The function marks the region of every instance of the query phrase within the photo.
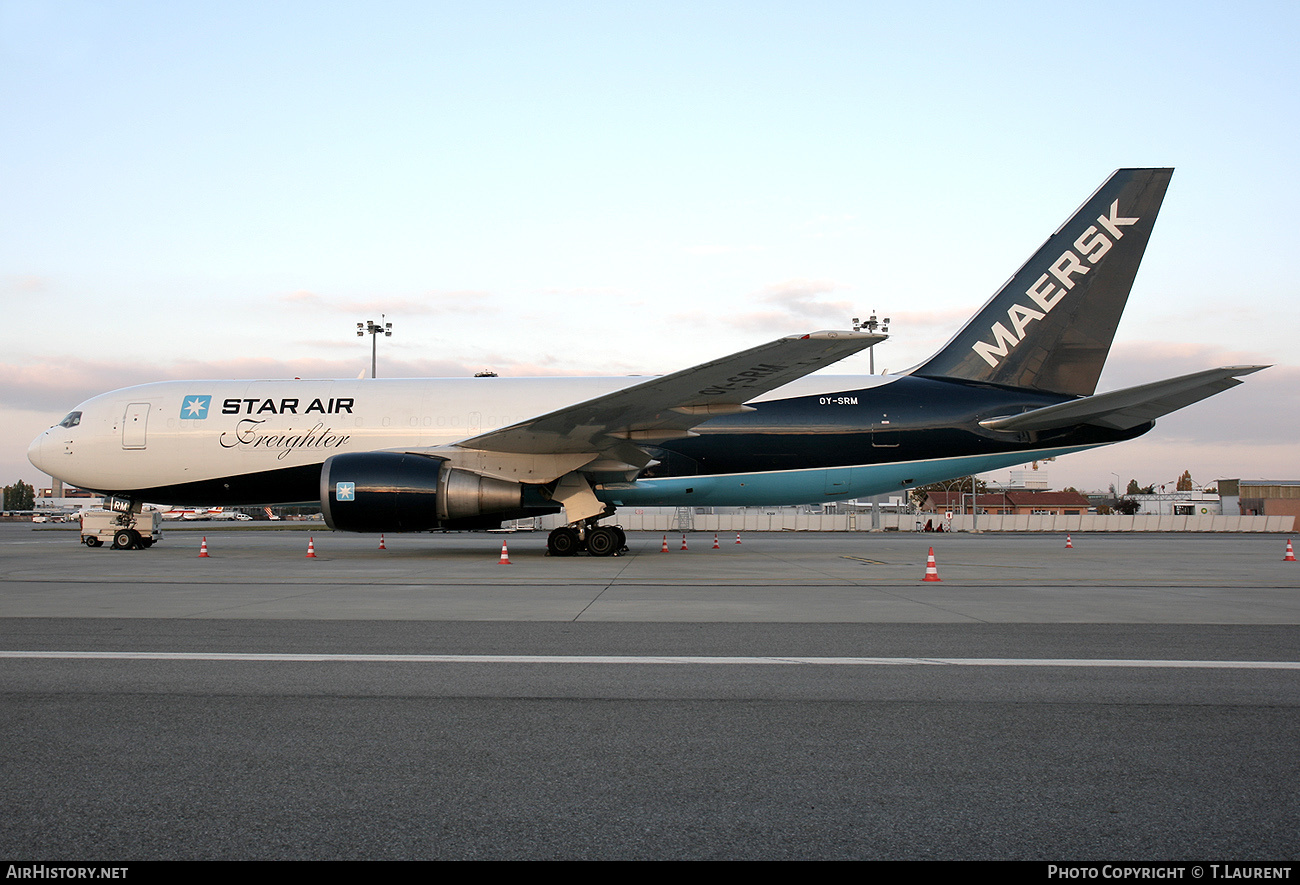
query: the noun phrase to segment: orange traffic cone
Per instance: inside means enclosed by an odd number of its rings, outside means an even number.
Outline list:
[[[925,582],[938,582],[942,579],[938,576],[933,547],[930,547],[929,549],[925,576],[921,579]]]
[[[1293,548],[1291,540],[1289,538],[1286,543],[1286,550],[1283,562],[1284,561],[1291,562],[1297,561]]]
[[[682,544],[680,550],[683,551],[688,551],[686,536],[684,533],[682,536]]]
[[[1067,533],[1067,537],[1065,545],[1065,549],[1072,549],[1073,546],[1070,534]]]
[[[317,558],[316,554],[314,550],[314,538],[309,536],[309,543],[306,555],[306,558]]]
[[[499,562],[498,564],[505,564],[507,565],[512,564],[509,559],[506,541],[503,539],[502,547]]]
[[[715,534],[714,541],[712,549],[716,550],[720,549],[717,532]]]
[[[667,543],[666,534],[663,537],[662,547],[660,552],[663,553],[669,552],[669,548]]]
[[[742,542],[741,543],[740,533],[738,532],[737,534],[735,543],[739,546]]]
[[[206,541],[206,537],[204,536],[201,543],[201,547],[199,555],[199,558],[210,558]]]
[[[382,550],[386,550],[385,539],[384,534],[381,533],[381,537],[380,544],[378,549]]]

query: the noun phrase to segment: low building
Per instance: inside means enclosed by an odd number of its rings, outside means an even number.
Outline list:
[[[920,507],[920,511],[934,513],[972,513],[975,506],[980,514],[1027,515],[1081,515],[1089,512],[1089,500],[1076,491],[1042,491],[1023,489],[1009,489],[1004,491],[979,493],[972,504],[972,494],[955,491],[928,493]]]
[[[1225,514],[1233,515],[1288,516],[1300,517],[1300,480],[1266,480],[1222,479],[1217,482]]]
[[[102,506],[103,495],[71,487],[64,488],[61,483],[49,488],[36,489],[34,507],[36,511],[44,513],[60,513],[73,512],[86,508],[92,509]]]

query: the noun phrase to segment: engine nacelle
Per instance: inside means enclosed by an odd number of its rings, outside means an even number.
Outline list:
[[[442,460],[411,454],[388,452],[339,454],[327,459],[322,466],[320,491],[322,512],[328,525],[335,530],[362,532],[402,532],[425,531],[452,523],[491,522],[492,514],[502,514],[501,520],[521,510],[523,487],[520,483],[484,476],[459,468],[450,467]]]

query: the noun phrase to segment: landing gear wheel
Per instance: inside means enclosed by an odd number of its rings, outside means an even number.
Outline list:
[[[550,555],[555,556],[573,556],[579,551],[581,544],[577,531],[571,527],[565,526],[553,530],[549,535],[547,544]]]
[[[587,539],[587,548],[590,555],[603,557],[615,555],[622,547],[619,537],[620,531],[614,527],[599,527],[588,532]]]
[[[613,526],[612,529],[617,533],[618,551],[621,552],[627,549],[626,534],[624,530],[619,526]]]
[[[112,549],[132,549],[136,544],[138,540],[138,535],[133,529],[121,529],[115,532],[112,545]]]

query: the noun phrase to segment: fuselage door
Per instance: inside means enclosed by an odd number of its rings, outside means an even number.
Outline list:
[[[900,437],[899,432],[886,415],[878,421],[873,423],[871,427],[871,443],[874,448],[891,448],[900,446]]]
[[[852,474],[851,469],[843,468],[831,468],[824,471],[824,495],[840,497],[846,496],[850,491],[852,483]]]
[[[142,449],[146,447],[146,430],[150,407],[150,403],[131,403],[126,408],[123,418],[122,445],[124,449]]]

